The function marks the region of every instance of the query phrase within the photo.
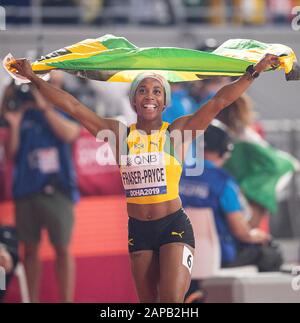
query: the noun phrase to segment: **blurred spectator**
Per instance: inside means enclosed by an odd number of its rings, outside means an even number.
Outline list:
[[[261,25],[266,23],[266,18],[267,12],[266,14],[267,6],[267,0],[240,0],[240,5],[241,15],[243,20],[243,24],[248,25]]]
[[[254,125],[256,115],[253,108],[253,102],[248,95],[244,94],[237,100],[227,109],[225,109],[216,117],[221,121],[229,128],[234,139],[238,140],[261,141],[263,139],[253,130],[252,126]]]
[[[1,303],[5,294],[12,277],[15,269],[18,262],[18,243],[17,239],[16,230],[12,227],[6,226],[2,226],[0,220],[0,267],[4,268],[6,275],[5,279],[6,285],[6,290],[0,290],[0,303]],[[0,279],[4,279],[1,276]]]
[[[210,0],[212,1],[208,1],[212,15],[210,15],[210,19],[209,21],[214,25],[221,25],[226,23],[227,17],[227,12],[226,1],[222,0]]]
[[[215,119],[207,129],[204,136],[204,170],[202,175],[198,176],[188,176],[184,169],[180,187],[181,196],[184,207],[212,208],[217,231],[219,237],[221,252],[221,263],[222,267],[234,267],[246,265],[256,265],[260,271],[277,271],[282,263],[281,253],[273,246],[269,244],[271,237],[264,232],[258,229],[253,229],[249,226],[247,217],[245,215],[240,196],[239,187],[235,181],[222,167],[229,154],[232,149],[232,143],[225,126],[220,122]]]
[[[284,0],[286,1],[278,0],[268,0],[268,8],[270,20],[270,22],[277,24],[287,23],[289,20],[292,10],[293,5],[292,0]]]
[[[7,157],[7,155],[5,149],[5,143],[7,142],[8,138],[8,123],[5,122],[4,119],[0,119],[0,203],[3,201],[11,199],[11,193],[12,189],[11,185],[12,169],[12,165],[10,161]]]
[[[236,179],[250,203],[252,208],[252,217],[250,222],[253,227],[259,226],[261,221],[269,212],[274,214],[277,210],[277,196],[283,190],[291,176],[298,166],[298,162],[291,156],[273,148],[254,130],[254,115],[252,99],[244,94],[237,100],[227,108],[223,110],[216,118],[228,126],[235,141],[235,146],[230,159],[226,162],[225,167]],[[280,186],[277,185],[281,182]]]
[[[81,21],[85,23],[90,23],[88,24],[95,22],[101,15],[101,13],[103,9],[104,0],[77,0],[77,3],[79,3],[81,11],[80,10],[81,16]]]
[[[10,200],[12,196],[12,164],[8,157],[5,149],[5,145],[8,140],[8,135],[9,135],[8,131],[9,123],[4,119],[2,109],[0,109],[0,203],[3,201]],[[4,92],[4,96],[11,94],[11,88],[7,87]]]
[[[97,23],[102,24],[125,24],[129,23],[129,12],[130,4],[131,6],[130,0],[104,0],[103,4],[103,8],[104,14],[103,14],[97,19]]]
[[[212,98],[221,87],[230,82],[230,78],[228,77],[214,77],[210,79],[205,79],[201,81],[192,82],[190,85],[189,93],[191,96],[196,102],[198,106],[199,107],[200,107]]]
[[[131,0],[131,3],[134,9],[132,12],[132,20],[144,25],[165,25],[170,24],[174,22],[174,17],[172,17],[171,5],[170,0],[151,0],[153,1],[145,0]]]
[[[215,77],[208,78],[201,80],[188,83],[189,89],[189,95],[193,98],[197,105],[194,112],[198,109],[208,101],[216,94],[218,90],[231,81],[231,77],[227,77],[213,76]],[[206,38],[197,48],[197,50],[208,52],[214,51],[218,46],[216,39],[212,38]]]
[[[266,22],[266,0],[183,0],[183,4],[186,9],[187,22],[198,23],[204,22],[216,25],[222,25],[228,22],[242,24],[262,24]]]
[[[189,95],[183,84],[177,83],[173,83],[171,86],[172,93],[171,94],[171,106],[167,107],[163,113],[163,121],[165,121],[171,123],[176,119],[179,117],[189,114],[193,113],[196,109],[196,103]]]
[[[74,219],[73,212],[73,201],[79,197],[75,181],[75,175],[71,159],[70,143],[78,137],[80,129],[78,124],[59,113],[51,106],[35,91],[27,85],[17,87],[12,83],[13,94],[5,96],[3,102],[6,120],[10,123],[10,134],[7,149],[10,155],[15,161],[13,192],[16,210],[16,222],[19,239],[24,242],[25,252],[25,267],[28,281],[30,298],[32,302],[39,302],[39,284],[40,272],[39,249],[41,229],[47,228],[50,240],[56,254],[56,269],[61,301],[70,303],[73,299],[74,265],[69,250],[69,246]]]
[[[183,5],[185,9],[185,13],[186,17],[185,21],[189,23],[201,23],[205,22],[207,18],[206,9],[207,9],[206,5],[205,0],[183,0]]]

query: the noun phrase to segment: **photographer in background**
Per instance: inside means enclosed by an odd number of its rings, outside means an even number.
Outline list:
[[[10,127],[9,139],[6,147],[9,155],[14,161],[13,195],[15,202],[17,231],[19,240],[25,243],[25,257],[24,262],[28,281],[30,298],[31,302],[39,302],[39,285],[40,273],[39,246],[41,229],[46,228],[56,255],[56,270],[61,300],[63,302],[73,302],[74,264],[69,252],[69,246],[74,219],[73,212],[73,202],[79,197],[75,181],[75,174],[71,158],[70,144],[78,137],[80,130],[79,125],[58,111],[52,106],[36,91],[27,84],[16,86],[13,82],[5,92],[2,105],[4,116]]]

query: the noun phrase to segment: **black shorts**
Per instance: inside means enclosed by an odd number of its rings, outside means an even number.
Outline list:
[[[129,217],[128,226],[128,242],[129,252],[133,252],[141,250],[153,250],[158,252],[160,247],[165,244],[178,242],[183,243],[195,248],[195,243],[193,229],[188,217],[182,208],[176,212],[161,219],[150,221],[143,221],[132,218]]]

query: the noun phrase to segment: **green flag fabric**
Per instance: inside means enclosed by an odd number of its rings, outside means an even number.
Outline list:
[[[162,75],[170,82],[192,81],[217,76],[238,76],[243,74],[249,65],[257,62],[267,53],[275,54],[280,56],[280,65],[277,69],[284,69],[286,75],[292,75],[294,79],[300,78],[300,73],[294,73],[297,68],[295,54],[291,48],[280,44],[266,44],[254,40],[236,39],[228,40],[212,53],[189,49],[180,48],[162,47],[139,48],[124,38],[111,35],[107,35],[94,39],[88,39],[55,51],[42,57],[32,64],[33,70],[38,74],[44,74],[54,69],[60,69],[78,76],[101,81],[116,82],[131,82],[138,73],[149,70],[154,71]],[[13,74],[13,69],[8,65],[12,60],[4,61],[4,67]]]
[[[241,141],[236,143],[230,159],[226,162],[225,167],[226,170],[235,177],[243,192],[248,199],[266,208],[272,214],[276,213],[278,209],[277,202],[277,196],[291,177],[294,172],[299,169],[299,163],[295,158],[288,154],[272,147],[268,145],[262,145],[255,143]]]

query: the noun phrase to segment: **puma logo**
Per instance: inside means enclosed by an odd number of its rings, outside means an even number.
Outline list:
[[[173,232],[175,231],[171,232],[171,235],[176,236],[176,235],[180,236],[181,240],[183,237],[182,236],[184,233],[184,231],[183,231],[179,233],[180,232]]]
[[[129,245],[132,246],[134,245],[133,240],[134,239],[129,239],[128,242]]]

